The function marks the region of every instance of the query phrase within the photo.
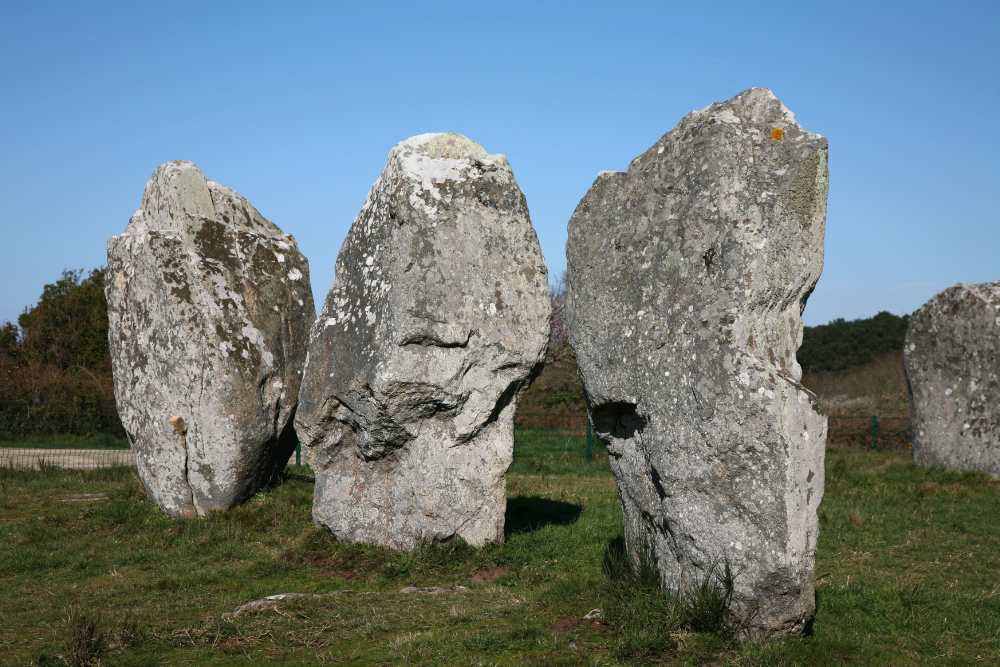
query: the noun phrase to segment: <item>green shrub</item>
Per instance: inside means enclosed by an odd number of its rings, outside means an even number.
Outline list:
[[[881,353],[902,350],[909,316],[899,316],[883,311],[870,318],[847,321],[843,319],[836,319],[827,324],[804,328],[802,344],[796,356],[804,372],[831,371],[842,370],[866,364]]]

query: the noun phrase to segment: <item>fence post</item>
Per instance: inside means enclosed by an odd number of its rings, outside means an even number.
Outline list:
[[[592,426],[589,417],[588,417],[586,425],[586,441],[585,458],[588,463],[593,461],[594,436]]]
[[[871,421],[871,447],[873,450],[877,449],[878,436],[879,426],[879,420],[877,415],[873,415]]]

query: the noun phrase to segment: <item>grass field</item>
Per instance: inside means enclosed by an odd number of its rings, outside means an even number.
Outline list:
[[[477,551],[457,544],[425,548],[409,555],[338,544],[309,522],[312,483],[305,469],[293,469],[284,483],[231,513],[181,522],[165,518],[144,497],[132,470],[0,472],[0,664],[247,665],[271,660],[283,664],[563,665],[665,664],[808,665],[997,664],[1000,647],[1000,483],[983,476],[913,468],[906,454],[830,449],[817,566],[819,608],[812,637],[742,647],[717,634],[691,632],[666,623],[653,606],[619,610],[604,623],[582,619],[586,613],[621,598],[601,570],[606,551],[620,535],[620,510],[602,449],[589,464],[583,460],[583,439],[521,430],[509,479],[507,544]],[[329,593],[228,620],[223,616],[249,600],[284,592]],[[401,593],[406,586],[442,587],[439,593]]]

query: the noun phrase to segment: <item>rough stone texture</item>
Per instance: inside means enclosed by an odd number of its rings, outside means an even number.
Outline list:
[[[384,171],[372,189],[338,256],[335,282],[312,332],[296,426],[316,473],[313,518],[341,539],[408,550],[419,543],[460,537],[474,545],[502,541],[505,510],[505,473],[512,459],[512,421],[518,392],[545,354],[550,312],[547,274],[523,196],[503,155],[490,155],[469,139],[453,133],[413,136],[392,149]]]
[[[293,239],[263,217],[243,196],[207,179],[193,163],[176,161],[160,165],[146,186],[140,209],[133,215],[125,232],[109,240],[106,288],[109,316],[109,337],[118,410],[132,447],[136,450],[139,475],[150,496],[170,515],[185,516],[226,509],[248,498],[285,466],[295,442],[291,426],[314,309],[309,283],[308,265]]]
[[[1000,476],[1000,282],[980,284],[960,284],[938,294],[912,315],[908,327],[904,351],[904,361],[913,405],[913,457],[916,464],[938,465],[961,470],[977,470]]]
[[[813,396],[799,384],[801,370],[795,358],[802,334],[801,311],[821,272],[827,191],[827,141],[800,128],[793,116],[769,90],[753,88],[728,101],[694,112],[632,163],[626,173],[602,173],[579,204],[569,224],[567,320],[595,430],[607,441],[624,511],[626,544],[635,559],[645,553],[655,561],[666,589],[676,591],[701,581],[712,567],[734,566],[741,615],[749,618],[753,635],[800,631],[814,613],[814,557],[817,534],[817,508],[823,492],[826,419],[813,411]]]

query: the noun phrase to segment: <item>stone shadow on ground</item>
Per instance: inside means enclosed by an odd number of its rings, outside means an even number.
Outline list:
[[[576,522],[582,511],[582,506],[565,502],[552,500],[536,496],[518,496],[508,498],[507,503],[505,530],[507,536],[518,533],[532,532],[548,525],[568,525]]]

